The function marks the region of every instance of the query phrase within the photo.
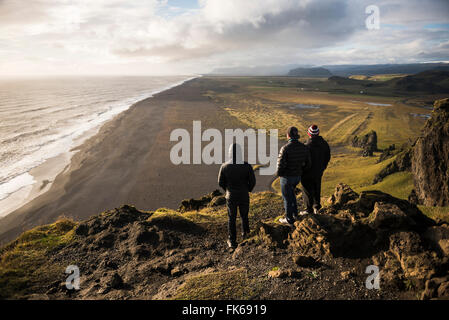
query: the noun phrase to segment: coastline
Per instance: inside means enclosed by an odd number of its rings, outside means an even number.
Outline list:
[[[185,128],[191,132],[193,120],[201,120],[210,127],[222,130],[233,125],[245,129],[245,124],[239,123],[204,95],[204,84],[209,80],[197,77],[185,81],[181,84],[155,94],[134,104],[102,125],[96,133],[72,150],[73,154],[68,165],[29,202],[0,219],[0,244],[9,241],[24,231],[38,225],[50,223],[62,216],[80,220],[124,204],[131,204],[142,210],[154,210],[161,207],[177,208],[183,199],[199,197],[218,188],[216,181],[219,165],[173,165],[169,159],[169,153],[172,145],[169,141],[170,132],[176,128]],[[268,190],[271,177],[258,176],[256,191]]]
[[[34,199],[48,191],[57,175],[69,168],[73,155],[77,152],[84,142],[99,132],[102,126],[111,121],[117,116],[130,108],[135,104],[150,98],[159,93],[180,85],[187,81],[197,78],[199,76],[192,76],[180,81],[150,92],[142,97],[136,97],[134,102],[131,103],[118,113],[95,127],[91,128],[84,132],[79,137],[75,138],[69,150],[47,159],[29,170],[27,174],[31,176],[34,181],[32,184],[23,186],[17,191],[13,193],[5,199],[0,200],[0,207],[3,209],[0,213],[0,220],[16,210],[21,208]]]

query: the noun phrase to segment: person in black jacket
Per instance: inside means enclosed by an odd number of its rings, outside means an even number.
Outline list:
[[[306,172],[302,175],[303,196],[304,202],[306,206],[306,210],[300,212],[301,215],[314,213],[316,214],[321,207],[320,201],[321,195],[321,182],[324,171],[327,167],[331,157],[330,148],[327,142],[319,135],[320,131],[317,125],[311,125],[308,130],[309,139],[305,144],[310,151],[312,162],[311,169]]]
[[[243,161],[241,148],[239,144],[233,143],[229,149],[229,156],[230,160],[221,165],[218,177],[218,183],[221,188],[225,190],[226,194],[226,201],[228,213],[228,228],[229,238],[227,243],[230,248],[234,248],[237,246],[236,239],[236,223],[237,209],[239,209],[242,222],[242,237],[246,237],[250,232],[248,216],[249,210],[249,192],[251,192],[255,186],[256,182],[254,171],[251,165]]]
[[[279,222],[287,224],[293,225],[294,221],[298,214],[297,204],[295,192],[296,187],[300,181],[303,173],[309,169],[311,165],[311,158],[310,153],[306,146],[299,141],[300,136],[296,127],[290,127],[287,132],[288,143],[281,148],[278,158],[276,174],[280,177],[280,182],[283,199],[284,201],[285,217],[280,219]]]

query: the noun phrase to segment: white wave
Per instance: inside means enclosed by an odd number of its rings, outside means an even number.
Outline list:
[[[14,155],[13,157],[3,158],[0,164],[0,200],[4,199],[23,188],[32,185],[36,182],[29,173],[30,170],[40,165],[49,159],[67,152],[84,142],[86,133],[96,133],[103,124],[122,112],[128,109],[137,102],[153,96],[153,95],[179,85],[196,77],[196,76],[186,78],[181,76],[179,81],[172,82],[172,79],[155,78],[153,82],[149,81],[153,87],[145,88],[145,84],[139,83],[139,79],[132,79],[132,83],[128,85],[126,79],[118,83],[119,88],[115,88],[115,83],[91,92],[83,87],[87,92],[84,98],[81,93],[75,91],[67,93],[57,87],[54,92],[55,97],[47,101],[41,97],[50,94],[45,91],[40,97],[36,97],[35,105],[31,102],[24,103],[17,101],[18,108],[11,108],[9,123],[7,115],[1,119],[4,125],[1,129],[10,131],[0,132],[0,136],[8,140],[0,140],[0,153]],[[27,135],[31,123],[36,126],[36,134]],[[19,109],[29,117],[21,119],[16,116]],[[0,110],[7,111],[12,107],[3,105]],[[62,101],[55,101],[59,96]],[[20,141],[13,140],[20,136]],[[23,94],[19,89],[17,95]],[[59,110],[64,110],[64,112],[54,112]],[[101,82],[95,86],[102,86]],[[0,99],[2,93],[0,87]],[[51,110],[52,114],[47,113]]]
[[[7,182],[0,185],[0,200],[2,200],[6,198],[10,195],[16,192],[24,187],[34,184],[36,182],[33,177],[29,173],[25,173],[11,179]]]

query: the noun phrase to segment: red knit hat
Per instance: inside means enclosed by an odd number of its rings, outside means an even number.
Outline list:
[[[318,136],[320,131],[317,125],[314,124],[308,128],[308,134],[310,137],[314,136]]]

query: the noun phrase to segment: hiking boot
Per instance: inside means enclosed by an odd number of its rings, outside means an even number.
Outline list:
[[[238,245],[234,242],[228,239],[227,242],[228,247],[231,249],[235,249],[237,246]]]
[[[291,226],[295,226],[294,225],[293,223],[289,223],[287,219],[284,217],[280,219],[279,218],[279,223],[286,224]]]

